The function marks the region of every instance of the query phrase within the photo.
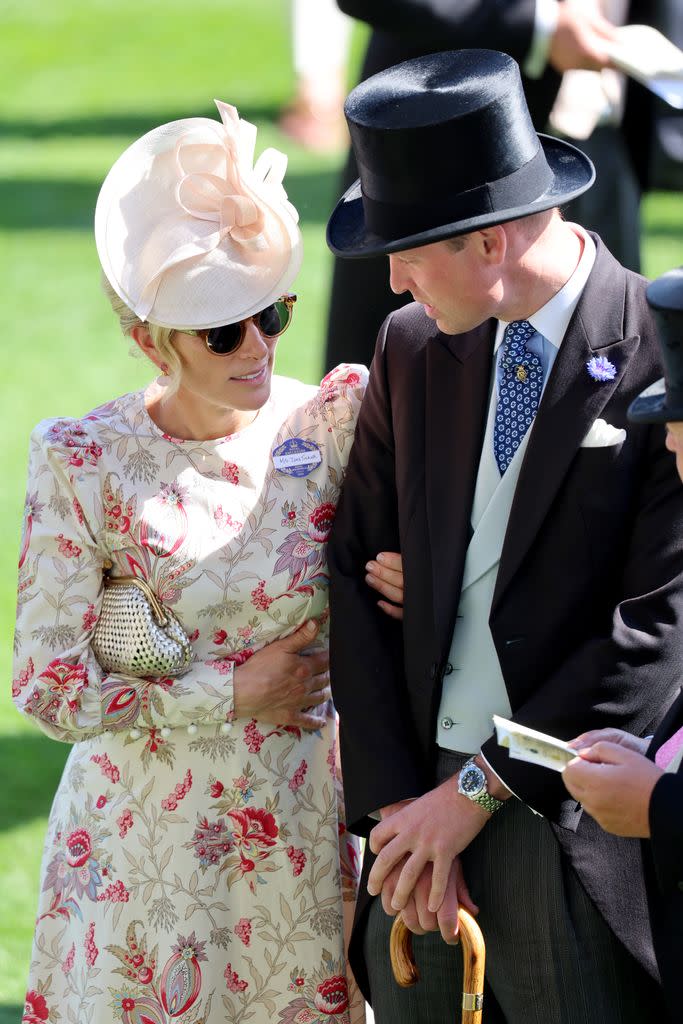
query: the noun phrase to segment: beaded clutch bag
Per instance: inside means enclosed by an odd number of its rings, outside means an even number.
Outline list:
[[[107,672],[120,673],[137,677],[178,677],[189,669],[193,653],[190,641],[176,615],[162,604],[146,581],[134,576],[110,576],[105,573],[103,599],[100,614],[91,639],[91,648],[101,667]]]

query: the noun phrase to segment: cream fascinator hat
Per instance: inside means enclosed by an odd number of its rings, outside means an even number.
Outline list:
[[[266,307],[290,289],[302,262],[302,243],[296,210],[288,201],[282,182],[288,158],[274,149],[268,149],[253,163],[257,127],[240,119],[234,107],[216,100],[221,122],[202,117],[179,120],[157,127],[132,144],[113,165],[100,189],[95,216],[95,240],[102,267],[113,289],[139,318],[166,327],[210,328],[244,319]]]

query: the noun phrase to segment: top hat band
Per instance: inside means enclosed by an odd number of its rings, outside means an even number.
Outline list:
[[[453,195],[442,196],[432,202],[410,203],[393,203],[371,198],[363,190],[363,208],[367,227],[380,237],[404,237],[449,223],[463,221],[495,212],[501,212],[532,203],[545,193],[553,181],[553,174],[548,164],[543,148],[539,145],[537,152],[533,158],[513,172],[499,179]],[[361,180],[365,186],[371,176],[368,169],[361,168]]]

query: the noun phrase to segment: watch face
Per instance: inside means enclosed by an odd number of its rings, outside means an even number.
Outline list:
[[[461,772],[459,780],[459,788],[462,793],[470,798],[475,797],[481,793],[485,788],[486,779],[483,771],[477,765],[471,765]]]

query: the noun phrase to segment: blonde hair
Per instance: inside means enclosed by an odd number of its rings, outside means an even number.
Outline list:
[[[162,326],[141,320],[127,305],[115,291],[104,273],[102,273],[102,288],[119,322],[120,329],[125,336],[130,336],[133,329],[138,326],[143,326],[147,328],[156,351],[167,367],[166,375],[169,379],[167,393],[171,394],[177,390],[180,383],[181,367],[181,361],[171,339],[175,329]]]

